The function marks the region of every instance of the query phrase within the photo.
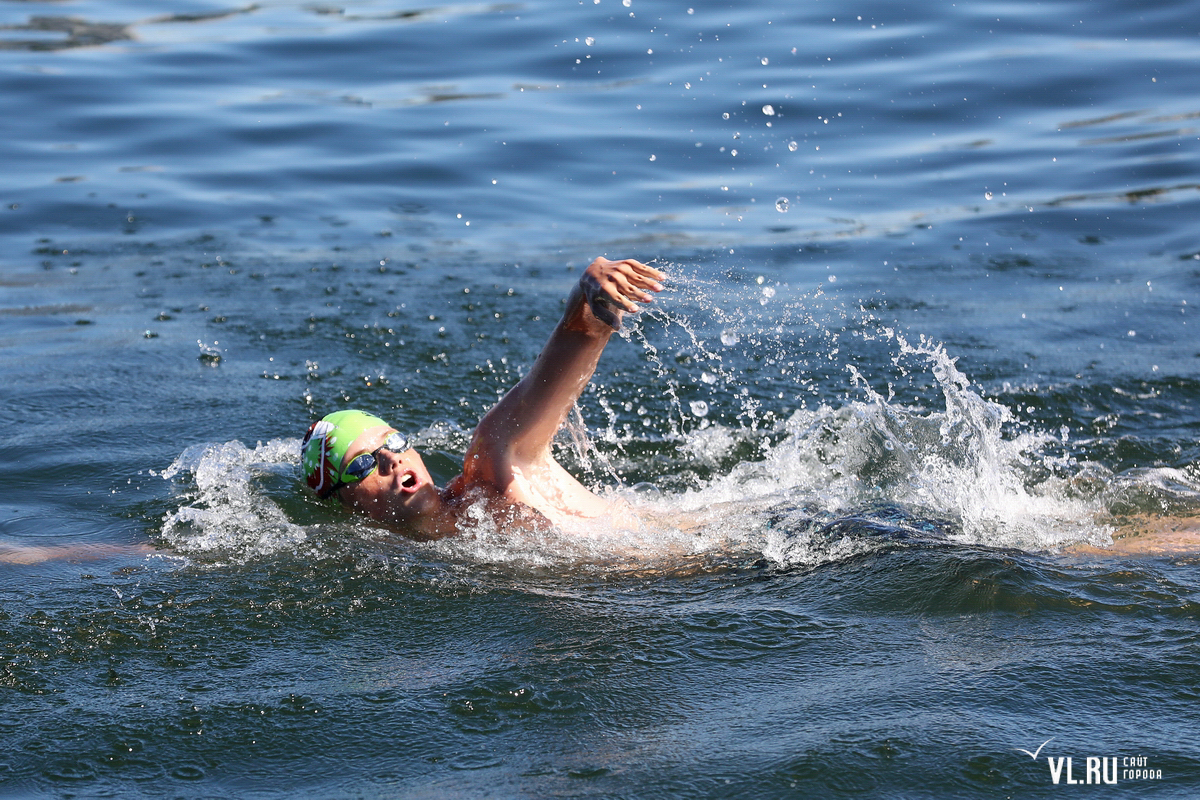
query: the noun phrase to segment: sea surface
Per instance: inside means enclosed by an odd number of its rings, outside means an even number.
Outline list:
[[[1200,550],[1200,514],[1200,0],[1055,2],[588,0],[479,3],[0,0],[0,798],[389,798],[1196,797],[1200,792]],[[344,406],[364,408],[413,433],[438,481],[455,475],[476,420],[532,363],[583,268],[598,255],[639,258],[669,273],[668,288],[612,342],[557,451],[570,470],[640,509],[645,527],[526,534],[478,517],[459,538],[423,545],[396,538],[305,494],[298,442],[310,421]],[[1121,548],[1162,528],[1177,530],[1180,546]]]

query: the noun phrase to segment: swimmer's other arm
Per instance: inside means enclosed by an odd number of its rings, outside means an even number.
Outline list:
[[[47,545],[43,546],[12,544],[0,542],[0,564],[31,565],[53,560],[62,560],[72,562],[103,559],[118,556],[151,554],[157,552],[153,546],[141,544],[126,545],[112,544],[91,544]]]

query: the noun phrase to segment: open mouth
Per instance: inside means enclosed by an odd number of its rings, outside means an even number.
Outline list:
[[[411,491],[415,490],[418,485],[418,478],[414,473],[409,472],[405,474],[400,483],[401,487],[406,490]]]

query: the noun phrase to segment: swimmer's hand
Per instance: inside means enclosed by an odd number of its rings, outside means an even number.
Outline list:
[[[640,309],[634,302],[648,303],[653,301],[653,297],[647,291],[659,292],[664,288],[660,282],[666,278],[665,274],[658,270],[631,259],[612,261],[598,257],[585,271],[580,280],[580,286],[595,317],[615,330],[620,330],[623,313],[637,313]]]

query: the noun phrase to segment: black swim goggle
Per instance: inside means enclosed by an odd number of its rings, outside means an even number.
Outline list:
[[[408,437],[398,431],[392,431],[385,439],[381,446],[368,453],[364,453],[354,458],[340,473],[337,480],[326,496],[331,495],[343,486],[351,484],[362,480],[378,468],[378,453],[383,450],[398,454],[402,453],[410,449],[411,445]]]

